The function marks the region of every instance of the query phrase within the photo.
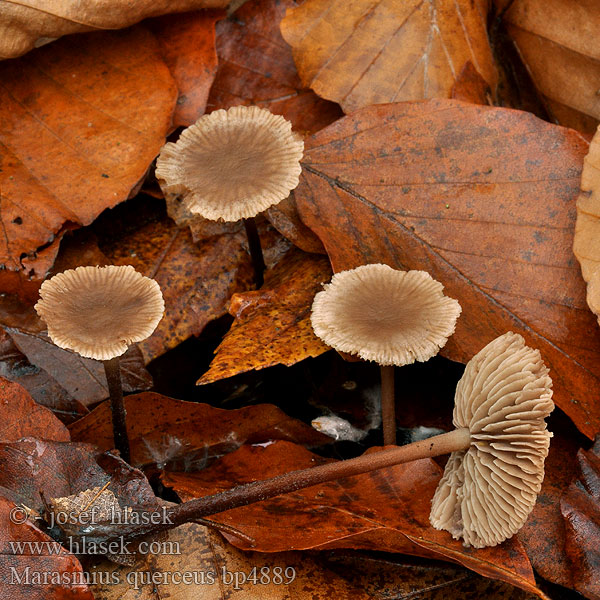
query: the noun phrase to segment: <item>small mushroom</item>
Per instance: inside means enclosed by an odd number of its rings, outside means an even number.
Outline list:
[[[210,220],[233,221],[243,219],[253,262],[257,287],[262,285],[265,266],[254,217],[284,199],[298,185],[304,144],[300,136],[291,131],[291,123],[284,118],[256,106],[236,106],[226,110],[220,109],[202,117],[182,132],[176,143],[166,143],[157,159],[156,176],[164,192],[180,196],[191,212]]]
[[[382,394],[382,418],[385,445],[395,444],[396,438],[394,391],[394,367],[428,360],[438,353],[454,330],[461,308],[458,302],[442,294],[443,286],[424,271],[400,271],[383,264],[369,264],[335,274],[332,279],[315,297],[312,308],[311,322],[316,335],[335,349],[381,365]]]
[[[104,267],[80,267],[57,274],[43,283],[40,289],[40,299],[34,307],[47,326],[49,337],[57,346],[74,351],[84,357],[103,361],[110,395],[115,445],[124,460],[129,461],[129,445],[127,436],[119,358],[127,349],[130,344],[144,340],[152,334],[164,314],[164,303],[161,291],[157,282],[136,272],[133,267],[108,265]]]

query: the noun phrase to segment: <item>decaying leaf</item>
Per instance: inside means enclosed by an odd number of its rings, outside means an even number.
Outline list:
[[[65,426],[46,408],[37,404],[25,389],[20,385],[0,377],[0,440],[4,442],[12,442],[24,437],[36,437],[43,439],[66,442],[70,441],[70,435]]]
[[[227,534],[227,538],[238,547],[271,552],[298,549],[318,549],[351,548],[405,553],[454,561],[485,576],[502,580],[544,597],[536,587],[530,563],[521,544],[513,538],[496,547],[480,549],[466,548],[447,533],[434,530],[429,523],[430,502],[441,475],[441,469],[434,461],[427,459],[323,484],[215,515],[210,518],[231,526],[252,538],[252,542]],[[164,484],[173,487],[184,500],[205,495],[229,488],[233,484],[271,477],[291,470],[311,467],[328,461],[287,442],[277,442],[267,447],[245,446],[221,459],[211,467],[197,473],[164,473]]]
[[[208,371],[199,379],[198,384],[209,383],[253,369],[261,369],[277,364],[291,365],[311,356],[317,356],[330,349],[314,335],[310,320],[311,307],[315,295],[331,277],[331,270],[327,257],[306,254],[293,248],[273,270],[268,272],[262,290],[233,294],[228,310],[236,319],[219,347]]]
[[[288,11],[281,25],[283,37],[292,47],[297,68],[304,85],[313,89],[319,96],[339,103],[346,113],[368,105],[440,97],[448,98],[465,64],[470,60],[485,82],[494,90],[497,77],[486,29],[488,3],[484,0],[439,0],[398,2],[394,0],[372,0],[350,3],[343,0],[308,0],[299,7]]]
[[[21,58],[0,63],[0,172],[2,241],[0,247],[0,292],[20,292],[35,298],[39,286],[56,254],[57,244],[50,244],[71,224],[89,224],[105,209],[125,200],[144,175],[162,145],[169,130],[177,93],[172,77],[162,59],[158,43],[150,32],[139,27],[123,32],[106,32],[66,38]]]
[[[129,438],[131,446],[132,464],[139,465],[156,464],[160,468],[177,464],[186,468],[201,468],[216,457],[236,449],[244,443],[262,443],[277,439],[315,446],[330,442],[328,438],[301,422],[288,416],[275,406],[265,404],[245,407],[235,410],[224,410],[205,404],[176,400],[156,393],[149,392],[125,397]],[[104,450],[112,448],[114,443],[108,403],[104,403],[70,427],[73,440],[83,442],[92,442]]]
[[[589,133],[594,133],[600,119],[600,98],[598,94],[600,75],[600,51],[596,42],[600,28],[600,14],[597,3],[593,0],[515,0],[511,2],[504,0],[501,4],[508,4],[508,9],[504,15],[508,31],[529,71],[550,115],[559,123]]]
[[[573,246],[573,250],[580,263],[583,277],[587,283],[587,302],[590,308],[596,315],[600,325],[600,179],[600,134],[596,133],[590,144],[589,152],[585,158],[581,181],[581,192],[577,201],[577,218]]]
[[[382,262],[398,269],[424,269],[445,286],[445,294],[458,300],[463,308],[455,333],[442,351],[447,357],[464,362],[495,337],[511,330],[522,334],[530,347],[539,348],[552,373],[556,403],[570,416],[581,431],[592,438],[600,429],[600,332],[585,305],[585,288],[571,250],[576,197],[586,142],[577,132],[552,125],[519,111],[471,105],[447,99],[364,108],[334,124],[307,140],[301,180],[295,194],[302,219],[317,233],[325,245],[335,272],[365,263]]]
[[[180,12],[203,8],[225,8],[229,0],[180,0],[146,1],[133,3],[116,4],[108,0],[86,0],[76,3],[63,0],[58,2],[50,0],[31,0],[27,2],[3,2],[0,6],[0,59],[13,58],[65,35],[89,31],[124,28],[136,23],[145,18],[173,12]]]

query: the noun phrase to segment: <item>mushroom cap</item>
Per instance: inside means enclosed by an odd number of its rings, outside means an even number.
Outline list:
[[[455,329],[456,321],[461,311],[460,303],[442,293],[443,285],[434,279],[426,271],[398,271],[384,264],[369,264],[335,274],[332,279],[314,298],[311,320],[315,334],[327,344],[341,352],[357,355],[365,360],[374,361],[382,365],[404,365],[419,361],[426,361],[439,352]]]
[[[221,109],[204,116],[182,132],[178,142],[164,145],[157,160],[156,175],[165,195],[179,195],[188,206],[189,210],[211,220],[233,221],[253,217],[284,199],[298,185],[304,144],[300,136],[292,132],[291,123],[282,117],[255,106],[237,106],[226,110]]]
[[[471,437],[471,446],[465,451],[452,453],[432,501],[431,523],[435,528],[449,531],[455,539],[463,538],[465,545],[478,548],[496,545],[515,534],[523,525],[535,504],[544,477],[544,460],[548,453],[550,436],[544,420],[554,408],[549,372],[538,351],[526,346],[523,338],[514,332],[509,332],[492,341],[470,360],[456,390],[453,421],[456,428],[468,427]]]
[[[131,343],[142,341],[152,334],[162,317],[164,310],[164,303],[161,291],[157,282],[136,272],[132,266],[118,266],[111,265],[103,267],[87,266],[59,273],[43,283],[40,289],[40,299],[34,307],[47,326],[50,338],[59,347],[72,350],[84,357],[102,360],[108,360],[124,353]]]

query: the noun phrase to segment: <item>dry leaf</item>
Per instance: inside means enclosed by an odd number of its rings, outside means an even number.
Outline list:
[[[509,330],[523,334],[528,345],[539,349],[553,376],[556,403],[573,419],[579,429],[591,438],[600,430],[600,332],[585,305],[585,288],[571,250],[579,176],[587,143],[577,132],[546,123],[524,112],[471,105],[449,100],[370,107],[345,118],[307,140],[301,180],[295,194],[302,219],[321,237],[336,272],[365,263],[384,262],[397,269],[424,269],[445,285],[445,294],[460,301],[463,310],[455,331],[442,352],[448,357],[465,363],[484,344]]]
[[[265,404],[245,407],[235,410],[225,410],[205,404],[177,400],[151,392],[127,396],[125,402],[128,418],[127,423],[133,465],[156,465],[160,468],[178,463],[185,468],[201,468],[216,457],[236,449],[244,443],[264,443],[277,438],[314,446],[330,442],[328,438],[301,422],[288,416],[275,406]],[[87,416],[73,424],[70,429],[73,440],[93,442],[102,449],[111,449],[114,443],[108,403],[103,403]]]
[[[110,0],[85,0],[75,3],[65,0],[58,2],[50,0],[30,0],[26,2],[3,2],[0,6],[0,59],[13,58],[65,35],[89,31],[125,28],[146,18],[173,12],[182,12],[202,8],[225,8],[229,0],[179,0],[147,1],[131,3],[115,3]]]
[[[144,175],[162,145],[169,130],[177,93],[173,80],[161,56],[159,46],[153,35],[141,27],[123,32],[90,34],[66,38],[19,59],[0,64],[0,183],[2,206],[1,222],[4,240],[0,249],[0,290],[36,296],[38,287],[55,257],[57,243],[51,244],[71,224],[89,224],[105,209],[125,200]]]
[[[600,97],[598,93],[600,77],[600,53],[597,42],[600,25],[600,13],[596,0],[513,0],[504,16],[508,30],[550,114],[560,123],[588,133],[594,133],[600,119]]]
[[[581,179],[581,192],[577,201],[577,218],[573,246],[573,250],[580,263],[583,277],[587,283],[587,302],[590,308],[596,315],[600,325],[600,246],[598,242],[600,238],[600,134],[597,133],[591,141],[588,154],[585,158]]]
[[[4,442],[12,442],[24,437],[36,437],[43,439],[66,442],[70,441],[70,435],[65,426],[46,408],[37,404],[29,394],[26,389],[17,383],[13,383],[1,377],[0,378],[0,440]]]
[[[277,364],[292,365],[306,358],[320,355],[330,349],[314,335],[310,320],[310,313],[314,296],[331,277],[331,269],[327,258],[316,255],[308,255],[295,249],[288,253],[272,271],[268,271],[262,290],[234,294],[231,299],[229,311],[236,319],[218,348],[208,371],[199,379],[198,384],[209,383],[254,369],[261,369]]]
[[[491,89],[495,88],[497,76],[487,35],[486,24],[488,4],[486,0],[412,0],[404,2],[393,0],[371,0],[349,3],[343,0],[308,0],[299,7],[288,11],[281,25],[283,37],[292,46],[295,62],[304,85],[311,88],[321,97],[338,102],[346,113],[368,105],[449,96],[465,64],[470,60]]]
[[[466,548],[447,533],[434,530],[429,523],[430,502],[441,475],[441,468],[431,459],[425,459],[323,484],[215,515],[212,519],[231,526],[252,538],[252,542],[227,534],[227,538],[239,548],[272,552],[297,549],[321,549],[350,548],[405,553],[454,561],[485,576],[501,580],[544,597],[536,587],[530,563],[520,543],[514,538],[496,547],[477,550]],[[242,483],[270,477],[296,469],[308,468],[329,461],[287,442],[277,442],[266,447],[245,446],[221,459],[211,467],[197,473],[164,473],[164,484],[173,487],[184,500],[206,495],[232,487],[234,483]]]

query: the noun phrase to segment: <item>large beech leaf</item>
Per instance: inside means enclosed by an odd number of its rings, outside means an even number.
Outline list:
[[[273,270],[268,272],[261,290],[234,294],[230,300],[229,311],[236,319],[218,348],[209,370],[199,379],[198,384],[208,383],[254,369],[261,369],[277,364],[292,365],[306,358],[320,355],[330,349],[314,334],[310,320],[310,313],[314,296],[321,288],[322,283],[331,279],[331,269],[327,258],[319,255],[308,255],[293,248]]]
[[[51,244],[62,231],[65,223],[89,225],[104,209],[125,200],[143,176],[162,145],[170,128],[177,91],[170,73],[162,59],[158,43],[152,34],[142,28],[135,28],[124,32],[88,34],[64,39],[20,58],[0,64],[0,182],[1,195],[0,291],[15,291],[33,296],[56,255],[57,243]]]
[[[487,83],[494,89],[497,76],[486,30],[487,0],[412,0],[401,2],[394,0],[369,0],[349,3],[343,0],[308,0],[296,8],[289,11],[281,25],[283,37],[292,47],[295,61],[302,81],[320,96],[339,103],[346,113],[371,104],[437,97],[450,97],[454,86],[467,62],[471,63]]]
[[[86,584],[82,566],[74,555],[63,549],[50,537],[41,531],[30,521],[15,524],[13,515],[15,510],[19,517],[24,514],[14,503],[0,496],[0,584],[2,591],[2,597],[8,600],[94,600],[94,596]],[[37,553],[15,550],[10,543],[16,541],[35,544],[46,545],[57,552],[41,551]]]
[[[424,269],[444,284],[446,294],[458,300],[463,308],[456,330],[443,351],[451,359],[466,362],[488,342],[510,329],[523,335],[529,345],[539,349],[552,374],[555,401],[570,416],[581,431],[592,438],[600,429],[600,332],[585,304],[585,287],[571,250],[579,178],[587,143],[577,132],[552,125],[519,111],[470,105],[450,100],[435,100],[419,103],[403,103],[365,108],[339,121],[307,140],[301,179],[295,195],[302,218],[322,239],[336,272],[365,263],[386,263],[398,269]]]
[[[331,439],[301,422],[288,416],[275,406],[266,404],[246,407],[234,410],[224,410],[205,404],[177,400],[155,393],[148,392],[125,397],[128,432],[131,448],[132,464],[141,465],[156,464],[161,468],[177,461],[188,469],[191,465],[200,468],[213,458],[234,450],[244,443],[263,443],[274,439],[287,440],[314,446],[328,443]],[[105,402],[89,414],[72,425],[70,430],[73,440],[91,442],[108,451],[114,445],[109,406]]]
[[[50,440],[66,442],[70,441],[70,436],[66,427],[46,408],[37,404],[29,394],[26,389],[17,383],[12,382],[0,377],[0,440],[4,442],[12,442],[24,437],[37,437]]]
[[[406,553],[453,560],[485,576],[502,580],[544,597],[536,587],[530,563],[520,543],[514,538],[497,547],[481,549],[466,548],[447,533],[433,529],[429,523],[430,502],[441,475],[441,468],[429,458],[323,484],[215,515],[213,519],[234,527],[252,538],[252,542],[227,534],[228,539],[238,547],[271,552],[295,549],[317,549],[350,548]],[[244,446],[201,472],[188,474],[167,472],[163,476],[164,483],[174,488],[184,500],[209,494],[232,487],[232,483],[241,483],[271,477],[296,469],[308,468],[328,461],[288,442],[278,442],[266,447]]]
[[[180,12],[203,8],[226,7],[229,0],[145,0],[132,3],[115,3],[110,0],[85,0],[75,3],[68,0],[29,0],[25,2],[3,2],[0,6],[0,59],[16,57],[34,48],[64,35],[94,30],[119,29],[136,23],[145,18],[172,12]]]
[[[600,120],[600,99],[597,93],[600,76],[600,50],[597,43],[598,33],[600,29],[600,12],[595,0],[586,0],[575,2],[568,0],[502,0],[499,6],[508,6],[504,16],[509,34],[512,38],[550,115],[560,123],[593,134]]]

